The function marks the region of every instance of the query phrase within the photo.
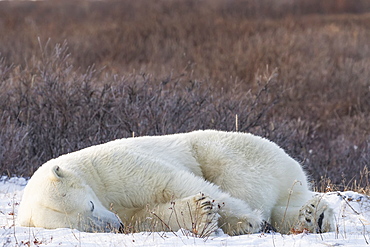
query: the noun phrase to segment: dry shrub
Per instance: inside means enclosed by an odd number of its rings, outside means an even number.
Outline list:
[[[274,77],[259,80],[263,86],[257,94],[237,95],[238,86],[229,92],[220,91],[207,81],[202,82],[191,78],[191,74],[185,73],[160,80],[154,79],[152,75],[140,74],[130,74],[126,76],[112,75],[98,81],[94,78],[100,78],[99,72],[93,66],[84,71],[74,68],[71,64],[66,42],[51,48],[42,46],[42,61],[34,61],[31,67],[23,70],[19,67],[14,67],[2,84],[3,88],[1,96],[4,100],[1,106],[3,118],[0,125],[4,126],[1,139],[4,150],[2,165],[3,173],[29,176],[41,164],[51,158],[89,146],[114,139],[133,136],[167,134],[212,128],[228,130],[235,130],[235,113],[240,114],[239,127],[243,131],[255,126],[261,126],[267,111],[272,107],[267,91],[267,87],[272,87]]]
[[[123,137],[175,133],[207,128],[246,131],[264,136],[276,142],[301,163],[318,185],[324,177],[340,188],[368,188],[368,169],[370,149],[370,92],[369,88],[370,66],[370,32],[367,27],[370,20],[368,1],[337,0],[261,1],[252,0],[238,1],[217,0],[213,1],[140,1],[84,1],[0,2],[0,33],[7,33],[0,36],[0,165],[2,174],[30,176],[37,167],[50,158],[88,146]]]

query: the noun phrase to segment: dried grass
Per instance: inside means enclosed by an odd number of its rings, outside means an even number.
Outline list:
[[[370,91],[369,87],[370,69],[370,30],[366,27],[370,20],[368,1],[333,0],[265,1],[193,1],[88,1],[0,2],[0,34],[0,53],[0,170],[1,174],[30,176],[43,162],[58,155],[117,138],[145,135],[166,134],[209,128],[232,131],[236,129],[262,135],[276,142],[301,163],[318,185],[324,177],[340,189],[354,188],[369,193],[368,170],[370,155]]]

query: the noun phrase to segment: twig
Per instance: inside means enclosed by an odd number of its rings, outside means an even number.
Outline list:
[[[13,226],[13,233],[15,241],[16,241],[16,245],[18,245],[18,241],[16,236],[15,221],[15,205],[14,207],[15,201],[15,194],[13,194],[13,200],[12,207],[13,213],[12,211]]]
[[[363,234],[366,244],[369,245],[369,241],[367,240],[366,236],[365,232],[366,234],[366,229],[365,225],[361,219],[358,220],[361,222],[361,223],[363,227]]]
[[[338,192],[337,191],[337,195],[341,197],[345,202],[353,211],[354,212],[358,215],[360,215],[360,213],[355,210],[349,203],[345,198],[346,197],[344,197]]]
[[[180,226],[182,225],[180,224],[177,212],[175,208],[175,202],[171,202],[172,206],[173,204],[172,208],[172,212],[174,213],[176,221],[178,225],[179,229],[181,229],[182,234],[187,237],[188,237],[188,234],[185,233],[183,229],[184,228]]]
[[[293,188],[297,183],[301,183],[300,181],[296,180],[295,180],[290,190],[289,189],[289,194],[286,207],[285,209],[283,218],[281,223],[282,227],[285,221],[286,216],[290,201],[291,196],[293,192]]]
[[[165,223],[155,212],[151,212],[151,214],[158,218],[163,225],[168,228],[170,232],[171,232],[177,237],[179,236],[172,230],[173,229],[169,227],[168,224]]]

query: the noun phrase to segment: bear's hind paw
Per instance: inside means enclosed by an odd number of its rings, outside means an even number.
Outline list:
[[[306,229],[311,232],[315,233],[319,233],[326,232],[334,230],[333,219],[333,210],[329,206],[325,200],[321,197],[317,196],[307,202],[307,204],[302,207],[299,212],[299,219],[298,226],[294,227],[299,230]]]

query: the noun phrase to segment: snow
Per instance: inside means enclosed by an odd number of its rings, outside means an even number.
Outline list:
[[[321,195],[329,201],[336,214],[337,231],[323,234],[313,234],[307,233],[284,235],[277,233],[260,233],[231,237],[221,232],[204,239],[195,237],[190,234],[183,231],[173,232],[150,232],[130,234],[98,233],[86,233],[70,229],[61,229],[49,230],[38,228],[32,228],[16,226],[16,219],[18,207],[27,180],[23,178],[10,178],[2,177],[0,180],[0,246],[82,246],[86,247],[99,246],[166,246],[170,247],[177,246],[286,246],[292,246],[297,247],[302,246],[319,247],[328,246],[370,246],[370,197],[352,191],[340,192],[332,192]]]

